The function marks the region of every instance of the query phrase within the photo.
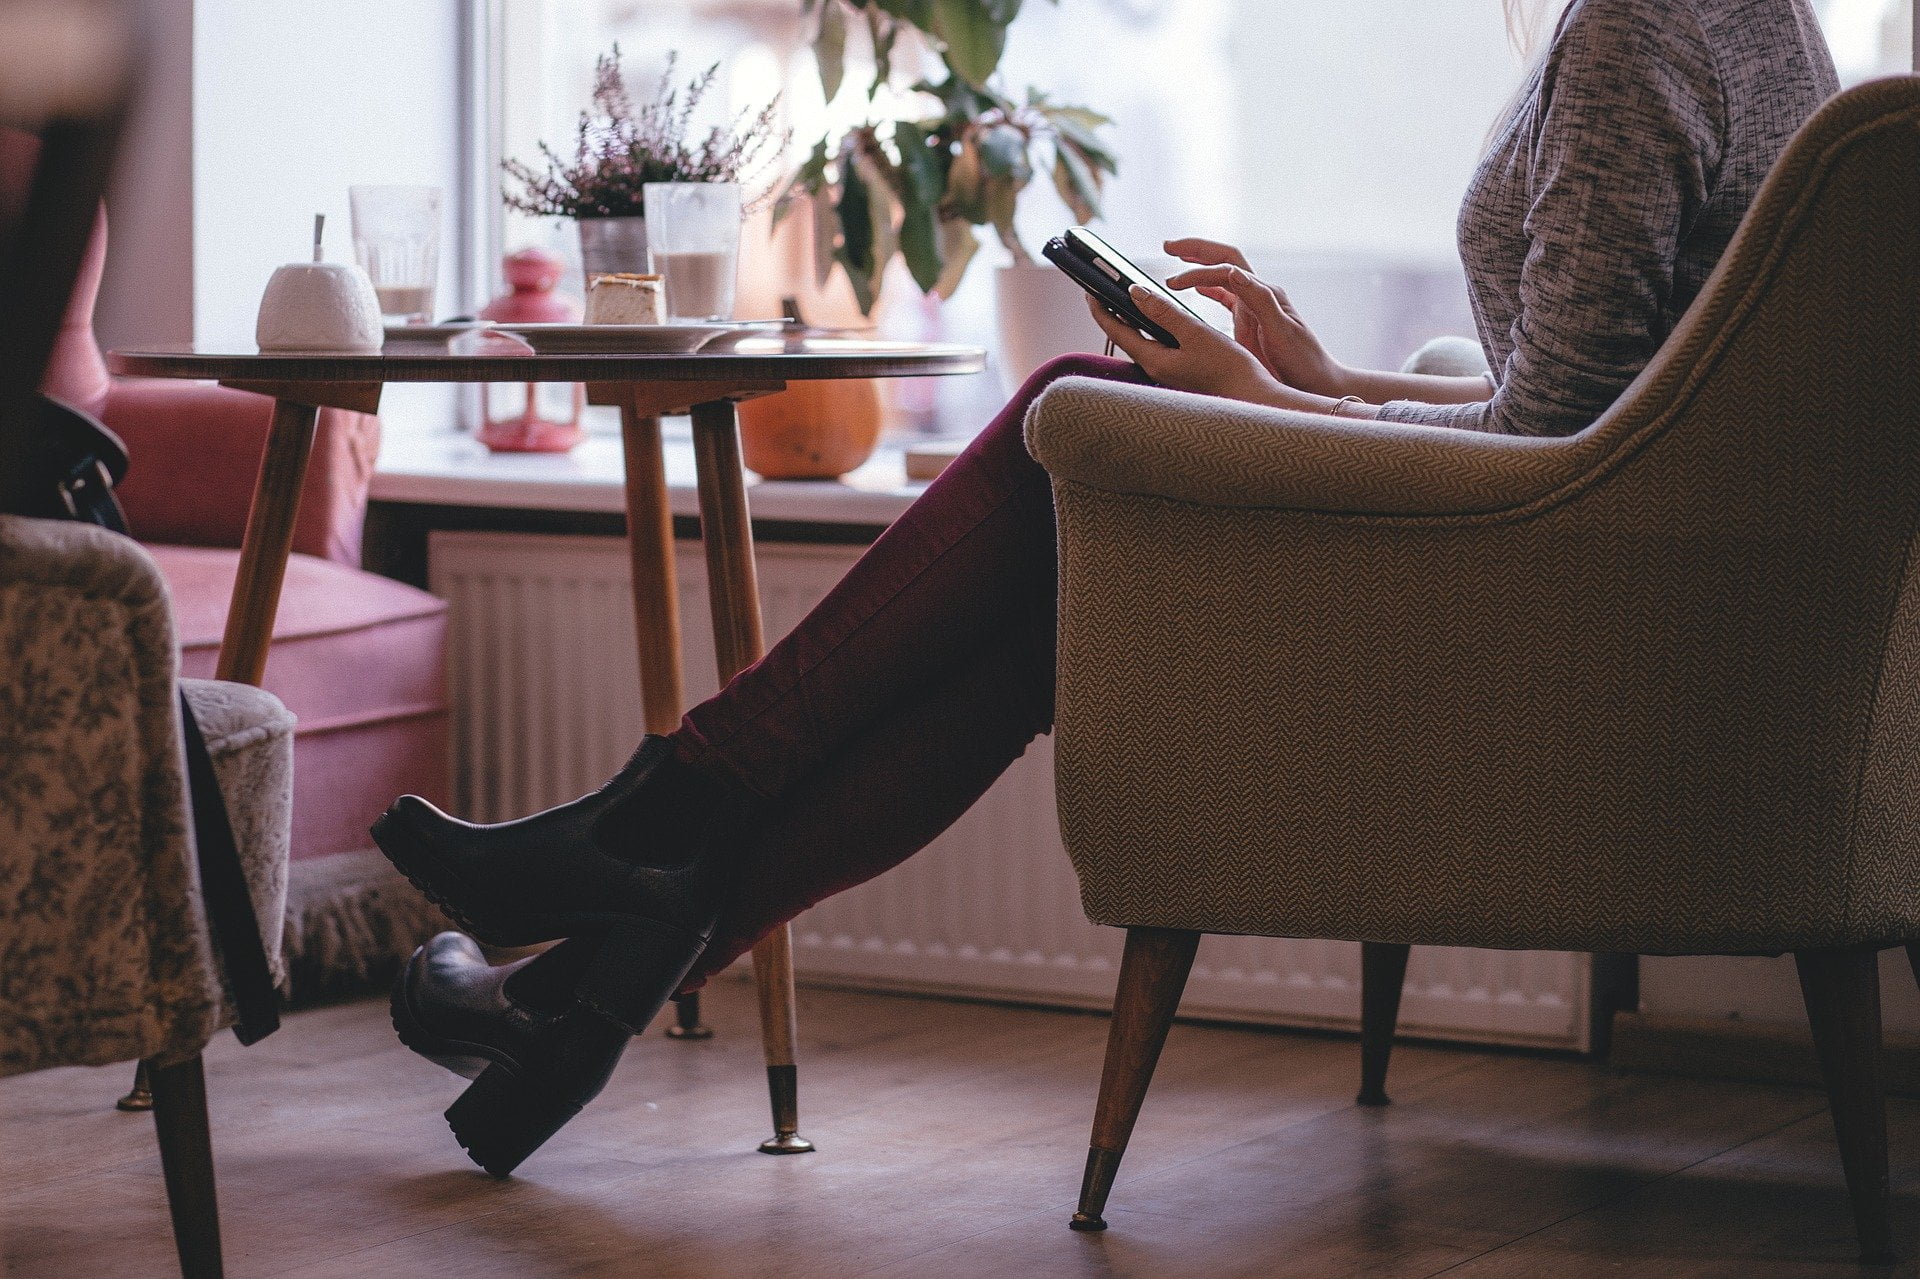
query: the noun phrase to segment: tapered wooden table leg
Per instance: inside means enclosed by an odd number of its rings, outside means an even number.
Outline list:
[[[277,400],[244,536],[244,540],[216,669],[216,678],[258,686],[262,681],[292,542],[302,488],[314,438],[319,408],[307,404]]]
[[[671,734],[677,727],[684,708],[684,678],[674,540],[659,419],[629,398],[621,407],[628,531],[636,635],[646,731],[656,735]],[[699,998],[696,993],[677,1000],[675,1021],[665,1032],[671,1038],[691,1040],[711,1038],[713,1031],[701,1023]]]
[[[706,554],[718,671],[722,685],[762,656],[764,644],[753,547],[734,404],[724,401],[696,405],[692,413],[703,543]],[[769,1154],[805,1153],[814,1147],[798,1134],[795,996],[791,930],[783,926],[757,944],[753,953],[775,1133],[760,1149]]]

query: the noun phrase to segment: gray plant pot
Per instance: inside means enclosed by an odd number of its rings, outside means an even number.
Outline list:
[[[645,273],[648,269],[648,247],[646,223],[643,216],[577,219],[585,284],[589,285],[595,275],[618,273]]]

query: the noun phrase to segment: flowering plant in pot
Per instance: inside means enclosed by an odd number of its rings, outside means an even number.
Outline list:
[[[980,246],[978,229],[991,227],[1012,262],[996,272],[1002,372],[1015,384],[1046,359],[1070,349],[1098,349],[1099,331],[1085,314],[1079,290],[1025,248],[1013,219],[1023,193],[1045,172],[1077,222],[1097,220],[1105,180],[1117,171],[1117,159],[1102,135],[1111,120],[1084,106],[1061,104],[1031,87],[1018,99],[996,84],[996,71],[1021,0],[803,0],[803,10],[820,14],[814,46],[826,97],[833,99],[846,75],[848,33],[864,27],[876,71],[866,93],[870,104],[892,77],[898,49],[916,43],[937,52],[944,78],[919,80],[911,86],[928,110],[911,118],[873,120],[819,141],[783,187],[776,217],[802,195],[811,197],[816,267],[823,279],[837,265],[845,272],[863,312],[873,308],[888,264],[899,255],[922,291],[951,297]]]
[[[758,111],[744,111],[729,123],[701,130],[694,121],[717,78],[718,63],[684,84],[675,81],[676,55],[672,55],[651,97],[638,104],[624,81],[618,44],[597,60],[590,109],[580,114],[571,157],[542,142],[538,149],[539,166],[515,159],[503,163],[505,174],[518,188],[505,191],[507,207],[530,215],[572,218],[579,226],[584,269],[589,281],[596,274],[647,270],[644,189],[649,182],[748,182],[780,159],[788,137],[780,126],[777,100]]]
[[[937,82],[923,78],[912,86],[930,110],[914,119],[871,121],[819,141],[780,192],[776,217],[802,195],[811,197],[815,221],[816,266],[825,273],[837,264],[845,271],[864,312],[872,310],[883,273],[897,253],[923,291],[950,296],[980,246],[975,228],[991,227],[1016,265],[1035,264],[1013,224],[1019,199],[1040,172],[1050,172],[1054,186],[1079,222],[1095,220],[1105,179],[1117,171],[1117,160],[1099,135],[1112,121],[1087,107],[1059,104],[1034,88],[1017,100],[993,84],[1008,29],[1020,10],[1020,0],[803,0],[803,10],[820,13],[815,48],[824,92],[831,101],[845,79],[848,26],[863,22],[873,49],[875,76],[866,93],[870,103],[891,77],[894,55],[905,35],[935,49],[946,74]]]

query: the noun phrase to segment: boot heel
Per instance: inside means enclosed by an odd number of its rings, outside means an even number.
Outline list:
[[[707,944],[704,937],[655,922],[635,919],[614,924],[599,940],[596,951],[574,989],[580,1002],[633,1034],[641,1034],[683,982]]]
[[[532,1085],[529,1081],[496,1064],[487,1067],[444,1114],[454,1135],[475,1163],[495,1178],[507,1178],[521,1163],[579,1113],[582,1107]]]

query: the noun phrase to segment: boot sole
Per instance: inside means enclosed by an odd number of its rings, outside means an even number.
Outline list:
[[[530,1081],[496,1064],[484,1071],[444,1113],[454,1137],[473,1162],[494,1178],[508,1178],[521,1163],[582,1111],[582,1106],[557,1098]]]
[[[580,1002],[635,1035],[641,1034],[689,973],[706,947],[707,937],[642,916],[594,912],[520,917],[512,924],[455,904],[450,897],[471,898],[465,887],[438,862],[427,844],[391,809],[373,824],[370,833],[387,858],[418,890],[468,932],[483,942],[504,947],[532,945],[567,937],[597,938],[597,946],[575,989]]]

